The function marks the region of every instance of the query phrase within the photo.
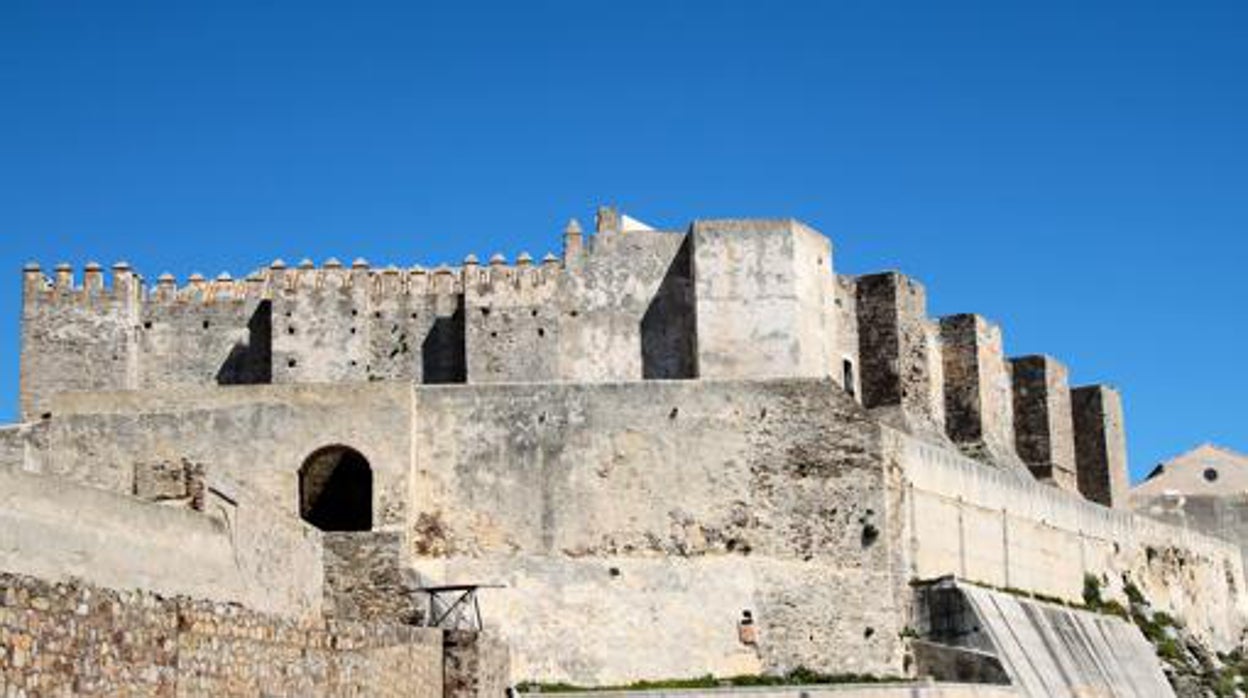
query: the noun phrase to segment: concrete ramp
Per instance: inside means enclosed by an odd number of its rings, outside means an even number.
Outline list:
[[[951,683],[947,684],[917,683],[883,683],[870,685],[854,684],[781,686],[734,687],[691,689],[616,690],[598,690],[583,692],[559,692],[556,698],[1018,698],[1021,694],[1009,687]],[[541,698],[552,693],[519,693],[520,698]]]
[[[1154,698],[1175,696],[1151,645],[1133,623],[1113,616],[1082,611],[957,582],[943,582],[925,592],[933,640],[949,645],[994,653],[1019,693],[1037,698]]]

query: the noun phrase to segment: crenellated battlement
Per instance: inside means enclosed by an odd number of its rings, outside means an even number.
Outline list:
[[[23,292],[26,303],[83,303],[88,301],[127,303],[137,303],[141,297],[142,280],[125,261],[113,265],[107,281],[104,269],[99,263],[90,262],[83,266],[81,277],[76,277],[72,266],[67,263],[60,263],[55,266],[51,277],[44,274],[40,266],[32,261],[23,268]]]
[[[266,280],[262,277],[253,275],[243,279],[234,279],[227,273],[223,273],[210,280],[197,273],[190,275],[185,284],[179,285],[173,275],[165,273],[158,276],[155,286],[143,288],[142,299],[147,303],[158,305],[179,303],[183,304],[198,303],[206,304],[240,302],[267,297]]]
[[[466,304],[470,306],[489,306],[508,307],[542,305],[554,301],[564,269],[562,262],[552,254],[547,254],[541,262],[536,262],[528,253],[522,252],[516,259],[514,265],[509,265],[501,254],[492,255],[487,264],[479,264],[475,255],[470,255],[464,260],[463,275]]]
[[[450,296],[462,294],[469,285],[480,295],[523,293],[553,284],[563,271],[563,261],[549,253],[540,262],[522,252],[511,265],[497,253],[485,264],[478,263],[476,255],[468,255],[461,266],[440,265],[429,269],[422,266],[374,268],[361,258],[347,266],[332,257],[319,267],[306,258],[293,268],[280,259],[239,279],[224,272],[210,279],[197,272],[181,280],[169,273],[162,273],[150,284],[125,262],[117,262],[108,274],[100,264],[92,262],[84,265],[79,276],[70,264],[58,263],[49,277],[38,263],[27,264],[23,270],[23,292],[28,303],[74,303],[94,299],[155,304],[209,304],[273,299],[277,295],[335,292],[360,296],[376,301],[399,296]]]
[[[1074,492],[1077,488],[1076,469],[1085,467],[1102,474],[1090,477],[1098,482],[1125,478],[1125,459],[1102,455],[1113,451],[1097,444],[1121,442],[1121,418],[1115,418],[1113,397],[1105,398],[1104,418],[1099,402],[1072,417],[1072,395],[1065,366],[1049,356],[1007,357],[1001,328],[981,315],[966,313],[932,319],[926,315],[924,287],[916,281],[894,271],[859,276],[854,279],[858,356],[861,368],[861,402],[883,421],[926,440],[952,444],[970,457]],[[1075,432],[1086,431],[1084,463],[1076,467]],[[1096,490],[1102,501],[1113,503],[1112,494],[1101,493],[1107,485],[1078,485],[1080,489]],[[1094,391],[1086,402],[1093,403],[1103,393]]]
[[[403,269],[392,265],[374,269],[366,260],[358,258],[348,267],[332,257],[319,267],[306,259],[291,269],[281,260],[275,260],[265,272],[271,294],[293,295],[305,292],[323,293],[335,291],[375,299],[407,295],[452,295],[462,293],[464,268],[442,265],[429,270],[419,265]]]
[[[193,273],[181,285],[173,275],[166,273],[160,275],[151,285],[126,262],[119,262],[113,265],[107,281],[103,267],[97,263],[91,262],[84,265],[81,278],[75,276],[73,267],[67,263],[57,264],[51,277],[45,275],[38,263],[27,264],[24,269],[24,294],[27,303],[72,303],[80,300],[97,298],[138,304],[146,303],[210,303],[267,297],[267,277],[254,274],[242,279],[235,279],[225,272],[210,280],[198,273]]]

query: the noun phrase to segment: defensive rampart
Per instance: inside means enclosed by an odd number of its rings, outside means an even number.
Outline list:
[[[1051,486],[1021,480],[968,459],[892,432],[886,439],[893,458],[904,470],[909,544],[916,578],[927,579],[951,575],[997,587],[1021,589],[1080,603],[1087,574],[1097,577],[1112,597],[1125,601],[1124,584],[1130,580],[1156,607],[1184,619],[1191,630],[1223,651],[1238,645],[1248,614],[1242,559],[1237,545],[1125,512],[1094,505]]]
[[[588,384],[502,384],[437,387],[407,384],[243,386],[200,394],[193,390],[65,395],[52,419],[8,435],[6,453],[21,453],[26,467],[124,491],[135,463],[186,458],[232,478],[291,513],[297,511],[300,466],[306,455],[331,442],[363,453],[373,471],[374,529],[401,533],[403,556],[427,581],[450,583],[504,583],[507,588],[483,592],[482,607],[515,649],[514,678],[603,684],[649,678],[787,670],[799,665],[841,672],[902,674],[909,581],[953,574],[988,584],[1079,600],[1086,573],[1099,576],[1111,594],[1121,595],[1125,578],[1221,648],[1236,640],[1245,616],[1242,562],[1227,544],[1086,502],[1072,493],[966,457],[954,450],[888,430],[830,380],[702,380]]]

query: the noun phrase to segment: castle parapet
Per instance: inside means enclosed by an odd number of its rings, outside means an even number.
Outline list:
[[[474,255],[465,260],[464,291],[464,334],[468,381],[480,383],[538,380],[555,380],[559,378],[559,340],[564,321],[561,306],[563,265],[552,255],[547,255],[538,265],[527,252],[518,255],[514,266],[509,266],[501,254],[494,254],[485,268],[478,265]]]
[[[1013,389],[1013,404],[1016,450],[1036,478],[1070,491],[1077,491],[1075,449],[1071,410],[1071,400],[1066,367],[1050,356],[1034,355],[1010,359]]]
[[[378,302],[401,296],[452,295],[463,293],[464,279],[474,273],[476,264],[460,268],[441,265],[431,270],[420,266],[404,269],[393,265],[374,269],[366,260],[356,259],[348,268],[332,257],[319,267],[307,259],[293,269],[287,268],[284,262],[277,260],[260,275],[268,282],[264,286],[274,292],[290,296],[308,292],[324,294],[338,292],[346,295],[366,297]]]
[[[477,303],[512,305],[523,305],[551,300],[555,284],[563,268],[558,259],[551,254],[546,255],[540,264],[535,264],[532,256],[525,252],[518,255],[514,266],[507,265],[505,257],[500,254],[492,255],[488,265],[483,267],[478,263],[475,255],[470,255],[465,260],[463,268],[463,289],[468,297],[478,299]]]
[[[1121,398],[1117,390],[1107,385],[1089,385],[1073,388],[1071,392],[1075,455],[1079,491],[1085,498],[1109,507],[1126,508],[1129,485],[1125,430]]]
[[[145,289],[144,302],[157,306],[176,303],[194,303],[211,304],[241,302],[262,297],[265,293],[264,285],[256,283],[255,278],[234,279],[227,273],[222,272],[215,279],[209,280],[197,273],[190,275],[184,285],[179,286],[175,277],[167,273],[160,274],[153,288]]]
[[[136,304],[139,299],[141,290],[141,280],[127,262],[118,262],[111,268],[111,277],[106,285],[105,273],[102,266],[94,261],[83,266],[81,284],[77,284],[72,266],[66,263],[58,263],[54,269],[54,276],[50,279],[44,275],[40,266],[32,262],[23,267],[23,284],[24,302],[28,304],[65,303],[81,303],[92,301],[130,305]]]

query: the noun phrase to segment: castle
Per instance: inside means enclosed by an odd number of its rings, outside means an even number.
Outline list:
[[[562,256],[465,258],[460,266],[429,269],[276,262],[241,279],[161,276],[151,285],[126,264],[87,268],[24,269],[20,424],[0,430],[0,477],[9,496],[0,510],[0,571],[231,603],[277,618],[402,623],[427,616],[418,590],[445,585],[494,585],[476,594],[488,627],[509,649],[508,680],[610,685],[645,679],[814,671],[899,677],[941,673],[941,658],[960,650],[932,631],[922,585],[941,578],[993,588],[1079,602],[1091,577],[1116,599],[1133,586],[1216,649],[1238,647],[1248,610],[1241,550],[1231,543],[1132,514],[1128,509],[1125,437],[1120,395],[1107,385],[1069,386],[1066,366],[1050,356],[1007,357],[1000,327],[976,314],[928,318],[924,286],[896,271],[850,277],[835,273],[833,244],[821,233],[794,220],[698,220],[682,231],[660,231],[604,207],[588,236],[574,220],[564,232]]]

